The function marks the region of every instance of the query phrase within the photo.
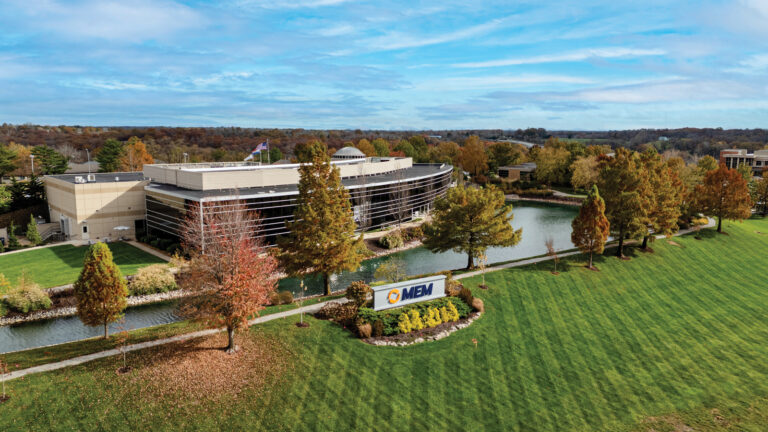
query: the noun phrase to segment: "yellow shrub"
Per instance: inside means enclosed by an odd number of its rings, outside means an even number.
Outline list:
[[[412,309],[409,313],[409,316],[412,330],[420,330],[424,328],[425,326],[423,321],[419,313],[416,309]]]
[[[398,323],[398,329],[399,329],[401,333],[409,333],[412,329],[412,325],[410,320],[407,314],[405,313],[404,313],[399,316]]]
[[[441,319],[440,314],[437,309],[429,307],[427,311],[427,317],[426,315],[425,325],[428,327],[434,327],[442,323]]]
[[[453,302],[449,302],[447,308],[447,310],[450,316],[450,321],[458,321],[460,317],[460,315],[454,303]]]

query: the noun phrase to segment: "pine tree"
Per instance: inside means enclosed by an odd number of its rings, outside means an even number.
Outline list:
[[[37,172],[37,173],[45,175],[56,174],[63,174],[68,168],[69,159],[52,148],[45,146],[36,146],[30,152],[36,157],[34,162]]]
[[[572,243],[584,253],[589,253],[589,259],[588,268],[593,269],[593,253],[602,253],[610,231],[610,224],[605,215],[605,201],[600,197],[598,187],[593,185],[587,197],[583,202],[579,211],[579,215],[572,221],[572,233],[571,237]]]
[[[126,152],[124,143],[115,139],[111,138],[105,141],[105,143],[99,151],[95,158],[98,163],[99,161],[99,172],[115,172],[119,170],[121,166],[123,158]]]
[[[499,246],[513,246],[521,240],[522,229],[514,230],[510,224],[513,218],[511,206],[506,205],[503,193],[494,187],[479,189],[460,186],[448,190],[446,197],[436,200],[431,223],[425,225],[424,230],[425,237],[424,246],[433,252],[444,252],[450,250],[468,254],[467,269],[474,268],[474,258],[484,253],[488,247]]]
[[[26,237],[34,246],[38,246],[42,243],[42,239],[37,228],[37,224],[35,220],[33,215],[30,215],[30,221],[27,226],[27,230]]]
[[[638,155],[624,148],[618,148],[614,157],[602,157],[599,162],[598,188],[605,202],[606,210],[605,214],[610,223],[610,228],[618,240],[617,257],[623,258],[623,246],[626,238],[640,238],[646,229],[646,206],[644,202],[647,198]]]
[[[86,252],[82,271],[74,285],[74,291],[77,304],[77,313],[83,323],[90,326],[104,325],[104,338],[108,338],[108,324],[117,321],[122,315],[127,303],[126,299],[128,292],[125,281],[118,267],[114,264],[112,254],[106,243],[94,243]]]
[[[9,226],[7,230],[8,236],[8,249],[17,249],[21,247],[21,246],[16,235],[16,227],[13,221],[11,221]]]
[[[741,220],[749,218],[751,214],[752,202],[746,182],[741,174],[735,169],[729,169],[722,163],[718,169],[707,172],[702,184],[696,187],[697,206],[703,214],[718,218],[717,232],[722,233],[722,219]]]
[[[326,296],[331,293],[330,276],[339,271],[357,269],[363,258],[363,237],[354,238],[355,225],[347,191],[342,185],[339,170],[330,164],[330,160],[323,146],[309,151],[312,156],[312,162],[300,166],[299,196],[293,222],[286,223],[291,234],[278,240],[278,247],[275,253],[286,272],[294,276],[301,276],[312,273],[323,276]]]

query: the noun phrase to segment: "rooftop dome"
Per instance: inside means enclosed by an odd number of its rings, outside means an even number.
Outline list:
[[[352,146],[348,146],[338,150],[331,158],[336,160],[343,159],[351,159],[366,158],[365,154],[358,149]]]

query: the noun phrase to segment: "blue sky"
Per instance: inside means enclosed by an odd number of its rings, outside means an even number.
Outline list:
[[[5,0],[0,3],[0,122],[38,124],[212,126],[395,129],[491,128],[614,129],[649,127],[768,127],[768,0],[671,2],[667,1],[444,1],[244,0],[219,1]]]

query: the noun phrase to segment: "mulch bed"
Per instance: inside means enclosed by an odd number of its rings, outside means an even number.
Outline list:
[[[420,330],[410,332],[406,334],[398,334],[389,336],[372,337],[360,340],[370,344],[374,344],[378,341],[398,343],[404,342],[407,343],[411,343],[420,338],[423,339],[433,336],[435,336],[442,332],[452,330],[456,325],[469,323],[475,319],[479,315],[477,312],[473,312],[466,318],[462,318],[455,322],[442,323],[434,327],[427,328]]]
[[[222,333],[213,336],[165,345],[154,349],[142,350],[136,355],[128,357],[128,362],[137,365],[134,370],[118,378],[140,383],[141,396],[153,399],[159,399],[182,394],[197,400],[209,400],[224,396],[236,396],[246,389],[263,386],[278,376],[289,367],[287,351],[283,345],[272,338],[251,334],[236,336],[236,342],[239,348],[236,353],[228,354],[223,349],[227,343],[226,334]]]

